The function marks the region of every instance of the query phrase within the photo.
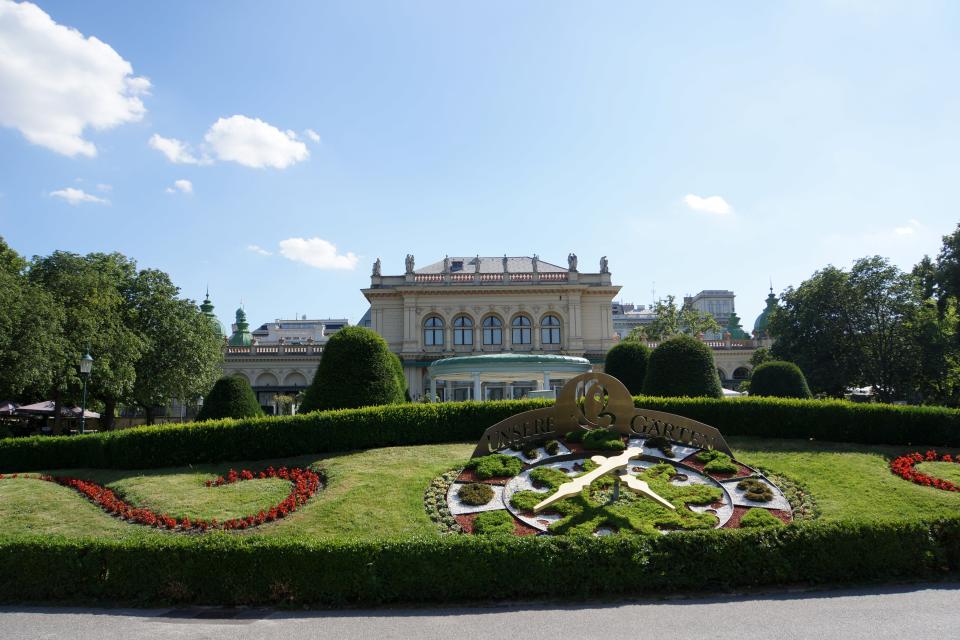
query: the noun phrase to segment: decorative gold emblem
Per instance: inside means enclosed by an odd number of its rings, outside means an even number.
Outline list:
[[[554,406],[524,412],[510,417],[490,427],[485,431],[473,453],[473,457],[483,456],[507,447],[528,447],[534,443],[558,438],[571,431],[604,428],[613,429],[624,435],[642,437],[660,436],[697,448],[716,449],[733,457],[732,451],[716,428],[682,416],[643,408],[636,408],[626,387],[614,377],[603,373],[586,373],[573,378],[562,388]]]

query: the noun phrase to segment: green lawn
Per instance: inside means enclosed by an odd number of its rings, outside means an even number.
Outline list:
[[[268,465],[313,466],[322,469],[329,483],[309,503],[289,518],[235,535],[378,538],[438,534],[423,510],[422,496],[430,480],[448,468],[465,463],[473,448],[473,443],[388,448],[340,454],[143,471],[94,470],[80,469],[52,472],[96,481],[112,488],[130,502],[172,515],[220,519],[253,513],[282,499],[289,491],[289,484],[279,480],[254,480],[217,488],[205,488],[204,481],[233,468],[261,469]],[[960,494],[912,484],[891,474],[887,466],[890,458],[908,451],[902,447],[875,447],[818,442],[730,438],[730,442],[739,460],[786,476],[804,486],[815,498],[825,519],[873,519],[927,517],[960,511]],[[175,535],[121,522],[107,515],[71,489],[38,480],[0,479],[0,533],[52,533],[117,537]],[[937,476],[960,470],[960,465],[934,462]]]
[[[922,462],[915,466],[915,469],[929,476],[949,481],[960,486],[960,464],[948,462]]]

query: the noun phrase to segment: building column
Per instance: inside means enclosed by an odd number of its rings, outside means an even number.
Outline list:
[[[437,402],[437,388],[436,379],[431,376],[430,383],[431,402]]]
[[[550,387],[550,371],[544,371],[542,379],[538,381],[539,390],[548,390]]]
[[[505,387],[505,399],[513,400],[513,387],[512,383],[507,383]]]
[[[479,371],[478,372],[473,373],[473,400],[477,401],[482,400],[481,396],[482,392],[481,380]]]

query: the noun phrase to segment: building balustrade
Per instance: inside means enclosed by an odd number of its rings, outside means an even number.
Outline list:
[[[256,344],[248,346],[227,346],[224,353],[229,357],[249,356],[258,357],[294,356],[313,357],[322,354],[323,346],[318,344],[296,345],[279,344],[259,345]]]

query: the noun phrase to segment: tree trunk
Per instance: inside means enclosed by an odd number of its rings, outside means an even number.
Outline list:
[[[151,406],[144,406],[145,425],[150,425],[154,424],[155,417],[154,414],[154,408]]]
[[[114,426],[114,419],[117,401],[113,398],[107,398],[104,402],[104,410],[99,421],[100,430],[113,430]]]

